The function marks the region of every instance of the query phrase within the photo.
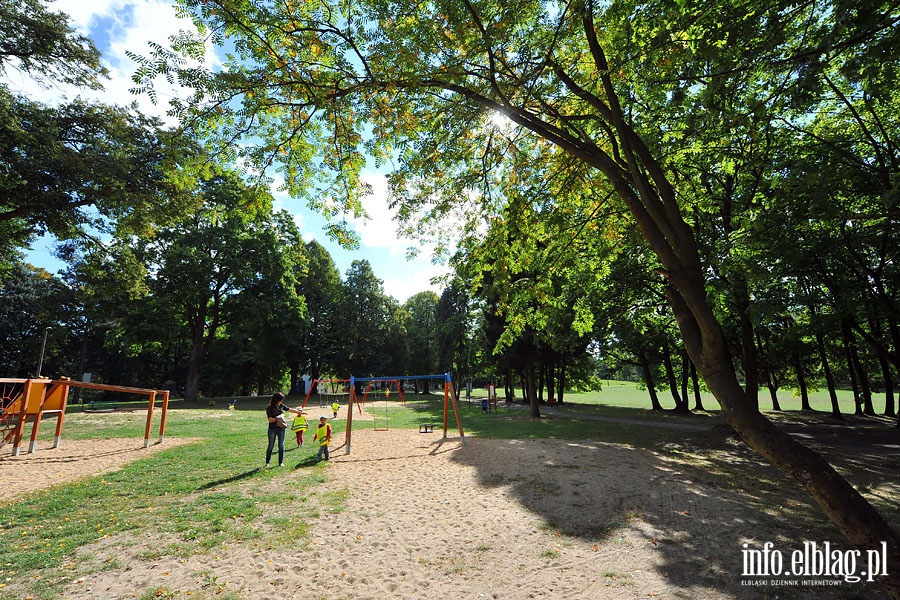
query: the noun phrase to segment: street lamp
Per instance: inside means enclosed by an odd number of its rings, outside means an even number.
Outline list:
[[[47,337],[49,330],[53,327],[47,326],[45,330],[38,363],[37,368],[36,378],[40,378],[45,349],[46,345]]]

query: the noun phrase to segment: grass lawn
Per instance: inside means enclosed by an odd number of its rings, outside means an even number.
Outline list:
[[[564,396],[564,401],[578,404],[597,405],[628,408],[647,409],[651,406],[648,392],[632,382],[616,381],[605,381],[602,390],[598,392],[568,393]],[[831,412],[831,402],[827,389],[809,391],[811,407],[816,411]],[[798,411],[801,407],[801,397],[790,390],[779,390],[777,397],[783,411]],[[852,390],[837,390],[838,401],[842,412],[851,415],[855,410]],[[716,412],[720,409],[718,403],[710,392],[701,392],[701,400],[707,411]],[[772,404],[768,389],[759,388],[759,403],[764,412],[770,411]],[[674,408],[674,401],[670,393],[666,390],[657,392],[659,399],[664,408]],[[884,398],[883,394],[874,394],[873,399],[877,413],[883,410]],[[692,392],[690,405],[694,405]]]

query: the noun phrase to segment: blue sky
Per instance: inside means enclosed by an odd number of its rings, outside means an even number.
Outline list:
[[[148,41],[167,45],[169,36],[183,29],[192,29],[191,23],[177,18],[174,9],[168,0],[57,0],[50,5],[51,9],[69,14],[76,29],[91,37],[103,55],[103,59],[112,76],[99,93],[56,86],[41,90],[34,83],[11,72],[6,74],[7,83],[14,89],[45,101],[79,96],[97,99],[110,104],[129,104],[136,101],[141,110],[167,120],[164,102],[155,107],[147,97],[134,96],[128,90],[133,84],[131,80],[136,65],[125,55],[128,50],[138,54],[148,54]],[[323,229],[324,218],[308,209],[303,202],[295,200],[275,189],[276,207],[289,210],[306,240],[316,239],[327,248],[343,277],[353,260],[366,259],[371,263],[376,276],[384,281],[384,291],[401,302],[417,292],[431,289],[440,294],[440,287],[429,284],[430,278],[447,273],[447,267],[432,264],[430,248],[421,247],[418,258],[407,261],[407,248],[418,244],[398,237],[396,224],[387,205],[387,188],[384,175],[373,170],[364,176],[374,190],[364,203],[370,218],[365,221],[347,219],[361,239],[361,248],[356,251],[347,251],[328,239]],[[44,237],[35,244],[27,259],[34,265],[55,272],[63,265],[51,255],[53,241]],[[161,88],[160,97],[179,94],[179,90]],[[217,60],[211,48],[207,63],[215,65]]]

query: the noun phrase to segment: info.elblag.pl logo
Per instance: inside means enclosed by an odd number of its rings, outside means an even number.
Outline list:
[[[805,541],[801,549],[782,551],[775,548],[774,542],[765,542],[761,549],[752,549],[747,542],[742,545],[742,577],[793,578],[773,581],[769,579],[741,581],[745,585],[840,585],[844,582],[855,583],[864,579],[870,582],[880,576],[887,576],[887,542],[881,542],[881,547],[864,551],[856,549],[842,550],[832,546],[830,542],[819,543],[814,541]]]

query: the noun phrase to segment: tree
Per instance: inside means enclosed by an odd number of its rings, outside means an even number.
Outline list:
[[[900,537],[865,499],[821,457],[768,422],[737,380],[729,341],[706,292],[707,274],[693,225],[686,218],[667,158],[702,119],[771,117],[790,111],[799,118],[821,94],[827,69],[852,57],[859,83],[884,89],[895,72],[896,10],[858,10],[842,3],[744,5],[726,1],[706,3],[701,12],[679,3],[604,4],[602,9],[588,0],[557,5],[494,2],[421,4],[382,1],[309,7],[302,3],[269,5],[223,0],[184,0],[199,25],[239,40],[237,57],[220,75],[180,69],[181,82],[201,88],[202,103],[174,106],[175,112],[202,132],[228,142],[251,123],[262,142],[247,151],[262,163],[280,155],[289,186],[299,187],[314,165],[302,162],[319,144],[325,151],[321,162],[348,210],[359,210],[359,186],[347,186],[360,172],[364,151],[382,158],[393,154],[401,165],[391,179],[392,190],[410,218],[426,203],[437,217],[468,201],[489,207],[493,166],[520,167],[518,159],[542,147],[540,170],[577,168],[604,176],[659,262],[657,269],[691,361],[721,405],[724,419],[752,448],[803,485],[853,545],[868,551],[888,542],[889,575],[880,579],[894,597],[900,598]],[[145,87],[157,69],[170,77],[178,56],[162,50],[146,59],[138,76]],[[485,125],[494,112],[504,115],[518,128],[498,141]],[[751,110],[734,113],[717,100],[734,95],[759,98]],[[363,143],[363,129],[370,121],[372,137]],[[863,67],[876,66],[874,78]]]
[[[176,377],[176,372],[182,363],[184,342],[180,335],[180,323],[166,298],[148,295],[147,267],[132,244],[135,240],[114,238],[106,244],[98,246],[89,245],[71,255],[64,279],[73,292],[77,302],[77,319],[72,324],[69,335],[76,340],[72,357],[77,357],[76,376],[88,371],[95,382],[156,387]]]
[[[133,108],[123,108],[77,100],[52,106],[11,92],[0,83],[0,270],[8,266],[7,257],[12,257],[38,235],[47,232],[62,240],[88,240],[91,234],[119,229],[125,233],[142,234],[157,224],[167,224],[191,206],[194,169],[183,168],[200,155],[194,144],[177,132],[165,130],[159,120],[141,115]],[[66,14],[51,11],[39,0],[16,2],[0,0],[0,75],[15,68],[39,83],[58,82],[99,90],[108,71],[100,64],[100,53],[88,38],[73,31]]]
[[[406,336],[409,356],[407,364],[408,368],[403,371],[412,375],[424,375],[438,373],[437,358],[437,341],[436,313],[439,300],[437,294],[431,291],[426,291],[415,294],[408,299],[403,306],[408,317],[406,328],[407,332]]]
[[[107,72],[100,62],[101,54],[88,37],[78,34],[69,24],[69,17],[63,12],[51,12],[42,0],[0,0],[0,75],[11,66],[24,72],[39,81],[60,82],[97,89],[101,88],[100,79],[107,76]]]
[[[287,346],[289,359],[298,371],[294,377],[295,381],[304,373],[314,380],[326,375],[330,377],[338,374],[337,367],[340,357],[346,355],[346,349],[354,334],[341,319],[343,314],[344,291],[339,272],[327,250],[319,243],[313,240],[306,244],[305,252],[308,258],[308,265],[299,280],[298,294],[304,297],[308,313],[308,318],[299,337]]]
[[[0,374],[5,377],[32,377],[35,373],[46,330],[48,343],[44,349],[45,360],[41,375],[60,374],[68,366],[64,349],[65,330],[70,323],[75,303],[71,290],[61,281],[47,272],[18,262],[5,277],[0,277],[0,344],[4,349],[0,358]]]
[[[451,372],[456,377],[465,372],[468,333],[470,329],[469,318],[469,300],[467,291],[462,288],[458,282],[451,282],[442,292],[435,309],[435,319],[438,369],[442,372]]]
[[[0,245],[7,250],[24,245],[35,235],[47,232],[62,240],[85,237],[98,231],[145,234],[156,224],[166,224],[195,205],[196,196],[188,193],[188,183],[178,175],[176,167],[185,163],[194,152],[193,146],[177,133],[163,130],[159,120],[143,116],[132,110],[76,101],[56,107],[49,107],[24,98],[0,93],[0,230],[3,240]]]
[[[342,333],[349,338],[347,355],[338,359],[340,372],[364,375],[375,375],[387,373],[389,365],[389,347],[397,342],[391,335],[391,330],[389,326],[394,308],[390,301],[396,302],[384,293],[381,280],[376,277],[369,262],[365,260],[355,260],[347,270],[343,296],[344,302],[342,307],[344,328]]]
[[[248,186],[235,174],[227,173],[203,182],[203,207],[191,217],[170,228],[161,231],[143,250],[156,273],[149,287],[155,296],[167,298],[190,334],[191,350],[185,387],[185,400],[192,401],[198,398],[204,363],[214,341],[236,323],[243,321],[254,323],[257,336],[264,325],[270,323],[277,329],[278,323],[271,315],[302,308],[297,303],[293,264],[302,253],[285,245],[284,240],[299,242],[299,235],[283,228],[293,226],[290,218],[274,219],[271,212],[272,196],[261,188]]]

